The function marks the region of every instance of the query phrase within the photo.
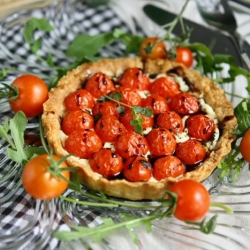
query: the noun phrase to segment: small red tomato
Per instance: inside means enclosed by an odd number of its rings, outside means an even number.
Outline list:
[[[141,42],[139,50],[140,56],[145,59],[148,58],[152,59],[163,58],[163,59],[167,57],[166,47],[165,43],[158,38],[154,37],[149,37],[147,38],[146,38]]]
[[[121,157],[126,159],[127,158],[134,156],[141,156],[146,154],[149,150],[148,144],[147,141],[143,135],[135,133],[136,132],[128,132],[120,135],[115,145],[116,150],[117,152]]]
[[[183,64],[187,67],[191,67],[193,64],[194,58],[192,52],[189,48],[185,47],[176,47],[176,62],[182,63]]]
[[[70,94],[66,97],[64,102],[66,107],[67,111],[73,111],[82,109],[82,110],[90,108],[88,109],[91,109],[94,105],[95,101],[94,98],[91,93],[84,89],[79,89]]]
[[[70,112],[63,118],[61,126],[63,132],[67,135],[68,135],[73,132],[73,131],[78,130],[92,129],[94,126],[94,118],[89,113],[82,110],[75,110],[77,111],[72,111]]]
[[[150,163],[147,159],[143,157],[138,156],[136,157],[132,157],[126,160],[124,164],[123,174],[126,180],[130,181],[131,182],[144,182],[149,180],[152,176],[152,167]]]
[[[159,115],[156,120],[156,124],[161,128],[164,128],[169,130],[169,131],[174,133],[174,134],[183,132],[184,128],[184,126],[181,118],[176,112],[172,111],[168,111],[160,114]]]
[[[150,90],[151,94],[154,94],[159,95],[165,98],[165,99],[170,98],[171,98],[177,94],[180,93],[180,88],[178,84],[179,83],[177,83],[171,79],[166,77],[160,77],[155,80],[155,81],[151,83],[149,90]]]
[[[206,158],[206,150],[202,144],[198,141],[193,139],[191,139],[187,141],[182,143],[177,144],[176,151],[176,155],[184,164],[191,165],[197,164]]]
[[[173,185],[169,190],[174,193],[178,196],[176,208],[174,214],[176,218],[182,221],[191,221],[193,222],[201,220],[205,216],[209,209],[210,205],[210,196],[208,192],[204,186],[200,183],[196,181],[190,179],[186,179],[178,182]]]
[[[104,148],[102,148],[97,152],[89,159],[89,163],[93,171],[98,173],[105,177],[106,178],[111,178],[118,174],[122,171],[123,167],[123,165],[122,158],[114,151],[110,149]]]
[[[102,73],[96,73],[87,80],[85,88],[88,91],[96,98],[100,98],[101,96],[106,95],[115,90],[114,84],[112,80],[106,75]]]
[[[186,115],[193,114],[198,112],[200,108],[199,107],[199,103],[197,99],[189,93],[185,92],[186,93],[181,92],[173,97],[170,101],[169,104],[169,109],[181,115]]]
[[[85,159],[91,157],[95,152],[99,151],[102,147],[102,142],[101,140],[94,131],[90,130],[79,130],[72,132],[65,141],[65,148],[69,153]]]
[[[151,109],[153,112],[153,114],[159,114],[165,112],[169,110],[167,101],[166,100],[166,99],[159,95],[153,94],[142,100],[142,104],[141,105],[142,107]]]
[[[136,68],[130,68],[126,70],[118,79],[119,84],[124,88],[132,89],[137,90],[148,90],[150,84],[150,80],[149,76],[142,71],[142,69]]]
[[[94,117],[99,119],[100,117],[108,115],[113,115],[117,118],[119,118],[118,105],[117,103],[109,101],[106,101],[102,102],[97,102],[93,107],[92,112]]]
[[[40,78],[34,75],[32,75],[26,74],[28,75],[23,75],[16,78],[12,83],[12,87],[16,87],[18,90],[18,95],[14,100],[10,100],[9,103],[12,110],[16,113],[21,110],[27,117],[34,117],[41,114],[43,111],[43,106],[44,102],[48,99],[48,88],[45,82]]]
[[[250,129],[248,129],[246,133],[244,135],[241,141],[240,146],[240,151],[243,157],[246,161],[250,163]]]
[[[125,128],[129,131],[135,131],[135,127],[131,125],[131,121],[136,118],[134,117],[131,109],[128,109],[121,117],[120,119]],[[153,117],[148,117],[144,115],[140,114],[137,115],[142,119],[142,129],[145,130],[148,128],[153,127],[154,123],[154,121]]]
[[[24,188],[33,198],[43,200],[47,200],[55,198],[62,194],[67,188],[69,183],[70,175],[69,171],[60,171],[67,167],[67,164],[64,162],[58,164],[58,169],[61,174],[65,179],[59,176],[54,176],[51,171],[51,162],[50,155],[44,154],[35,157],[28,161],[28,162],[24,167],[22,175],[22,181]],[[52,159],[56,165],[60,158],[57,156],[53,154]]]
[[[150,147],[150,151],[153,156],[160,156],[169,155],[173,153],[174,153],[176,146],[176,141],[174,136],[173,135],[169,130],[161,128],[157,128],[150,131],[146,138],[149,146]]]
[[[120,102],[128,105],[133,107],[134,106],[141,106],[142,97],[140,96],[136,90],[128,89],[124,88],[120,88],[115,92],[120,92],[122,96],[122,100],[121,98]],[[124,105],[125,110],[126,109],[130,109],[131,108]]]
[[[214,131],[216,127],[214,121],[204,115],[200,114],[197,114],[199,115],[190,116],[186,122],[186,125],[188,129],[188,134],[192,137],[196,139],[205,140],[209,140],[212,138],[213,134]]]
[[[155,179],[159,181],[166,178],[171,177],[177,177],[185,173],[186,171],[186,169],[183,163],[176,157],[172,155],[167,155],[169,156],[162,157],[157,159],[154,164],[153,167],[153,175]]]
[[[96,133],[103,142],[114,142],[116,141],[118,136],[126,132],[127,131],[123,125],[115,116],[111,115],[107,115],[102,117],[98,120],[98,121],[95,126],[95,131]]]

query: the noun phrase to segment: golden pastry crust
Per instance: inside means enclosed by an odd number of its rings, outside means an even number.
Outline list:
[[[88,164],[87,160],[72,156],[66,160],[69,165],[80,169],[79,174],[81,182],[89,188],[97,191],[101,191],[108,195],[132,200],[153,199],[162,198],[165,194],[165,190],[169,189],[171,185],[181,179],[191,178],[198,181],[202,181],[211,175],[223,157],[229,153],[231,149],[231,143],[235,138],[231,133],[235,128],[237,123],[232,105],[227,99],[222,89],[217,88],[214,82],[208,78],[202,76],[194,70],[187,68],[181,64],[168,60],[158,59],[160,60],[149,60],[143,61],[139,58],[122,58],[118,59],[107,59],[92,63],[86,63],[69,72],[65,76],[61,78],[56,88],[52,89],[49,94],[49,99],[44,105],[44,111],[42,118],[46,136],[49,144],[55,154],[62,157],[68,154],[63,145],[63,134],[60,129],[61,120],[65,113],[64,100],[71,92],[81,88],[84,82],[94,73],[101,72],[113,77],[117,77],[123,73],[126,69],[133,67],[141,68],[147,73],[154,74],[170,72],[176,73],[182,77],[187,82],[191,89],[204,92],[204,99],[215,111],[219,124],[219,128],[221,132],[220,137],[215,148],[209,154],[205,161],[197,168],[193,171],[189,172],[178,178],[169,178],[161,181],[137,182],[133,183],[123,179],[109,180],[92,171]]]

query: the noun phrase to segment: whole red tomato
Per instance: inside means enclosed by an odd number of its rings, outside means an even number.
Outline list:
[[[194,58],[192,52],[189,48],[185,47],[176,47],[176,61],[183,64],[188,67],[191,67],[193,64]]]
[[[250,163],[250,127],[244,135],[241,141],[240,146],[240,151],[243,157],[246,161]]]
[[[158,38],[154,37],[150,37],[146,38],[141,42],[139,50],[140,56],[145,59],[148,58],[153,59],[162,58],[166,58],[167,54],[166,50],[166,46],[165,43]]]
[[[89,163],[93,171],[94,171],[102,175],[106,178],[111,178],[118,174],[122,171],[123,167],[123,164],[122,159],[116,152],[106,148],[102,148],[97,152],[89,159]]]
[[[34,117],[41,114],[43,111],[43,104],[48,98],[48,88],[45,82],[40,78],[34,75],[26,74],[28,75],[23,75],[16,78],[12,83],[12,87],[16,87],[18,90],[18,96],[14,100],[10,100],[9,103],[11,108],[15,113],[19,111],[22,111],[28,117]]]
[[[174,215],[177,219],[184,221],[191,221],[193,222],[198,221],[204,217],[208,211],[210,206],[210,197],[208,192],[204,186],[200,183],[194,180],[189,179],[185,179],[178,182],[173,185],[170,189],[170,191],[178,195],[177,203]]]
[[[125,178],[126,179],[131,182],[137,182],[148,181],[152,176],[152,167],[150,163],[146,158],[139,156],[135,157],[132,157],[126,160],[124,164],[123,174]]]
[[[57,175],[58,176],[53,176],[51,169],[51,165],[50,155],[44,154],[33,158],[25,165],[23,170],[22,177],[22,182],[25,190],[33,197],[37,199],[44,200],[51,199],[57,197],[65,191],[68,186],[68,181]],[[63,161],[58,167],[57,171],[62,175],[69,181],[70,175],[69,171],[61,171],[63,168],[67,168],[67,164]],[[53,155],[53,160],[57,162],[61,159],[57,156]]]

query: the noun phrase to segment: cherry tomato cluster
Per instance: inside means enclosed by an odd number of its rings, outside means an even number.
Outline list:
[[[140,45],[139,52],[140,56],[145,59],[145,58],[156,59],[163,58],[161,59],[167,58],[171,58],[170,54],[167,50],[167,47],[165,43],[160,38],[152,37],[147,37],[142,41]],[[188,67],[190,67],[193,65],[194,59],[192,52],[189,48],[177,46],[175,49],[175,53],[176,55],[174,58],[175,61],[183,64]]]
[[[82,158],[89,159],[89,163],[92,170],[109,179],[117,176],[122,177],[132,182],[148,181],[152,177],[159,181],[166,178],[179,176],[187,172],[187,166],[193,166],[203,161],[206,157],[207,150],[203,143],[212,139],[216,126],[213,120],[204,115],[200,109],[199,100],[190,92],[181,92],[180,88],[174,77],[168,76],[161,76],[152,80],[142,69],[134,68],[129,68],[115,81],[103,73],[97,73],[93,75],[86,81],[85,88],[77,90],[69,95],[65,100],[66,115],[62,119],[61,127],[67,138],[64,145],[68,152]],[[152,111],[151,117],[139,113],[135,115],[133,111],[134,106],[148,109]],[[189,138],[182,142],[177,142],[176,136],[184,131],[184,127],[188,130]],[[133,123],[136,119],[141,122],[143,133],[136,133]],[[104,98],[119,92],[122,98],[118,101],[111,98]],[[185,125],[183,117],[190,117],[185,119]]]

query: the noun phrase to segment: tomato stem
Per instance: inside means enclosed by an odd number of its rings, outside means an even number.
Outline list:
[[[19,93],[19,91],[17,87],[15,86],[11,86],[7,84],[3,83],[1,83],[4,87],[5,88],[0,88],[0,99],[4,98],[8,98],[9,101],[13,101],[14,100],[18,97]]]
[[[225,211],[229,214],[233,214],[234,212],[231,208],[221,203],[215,202],[211,202],[210,205],[212,207],[217,207],[224,210]]]

